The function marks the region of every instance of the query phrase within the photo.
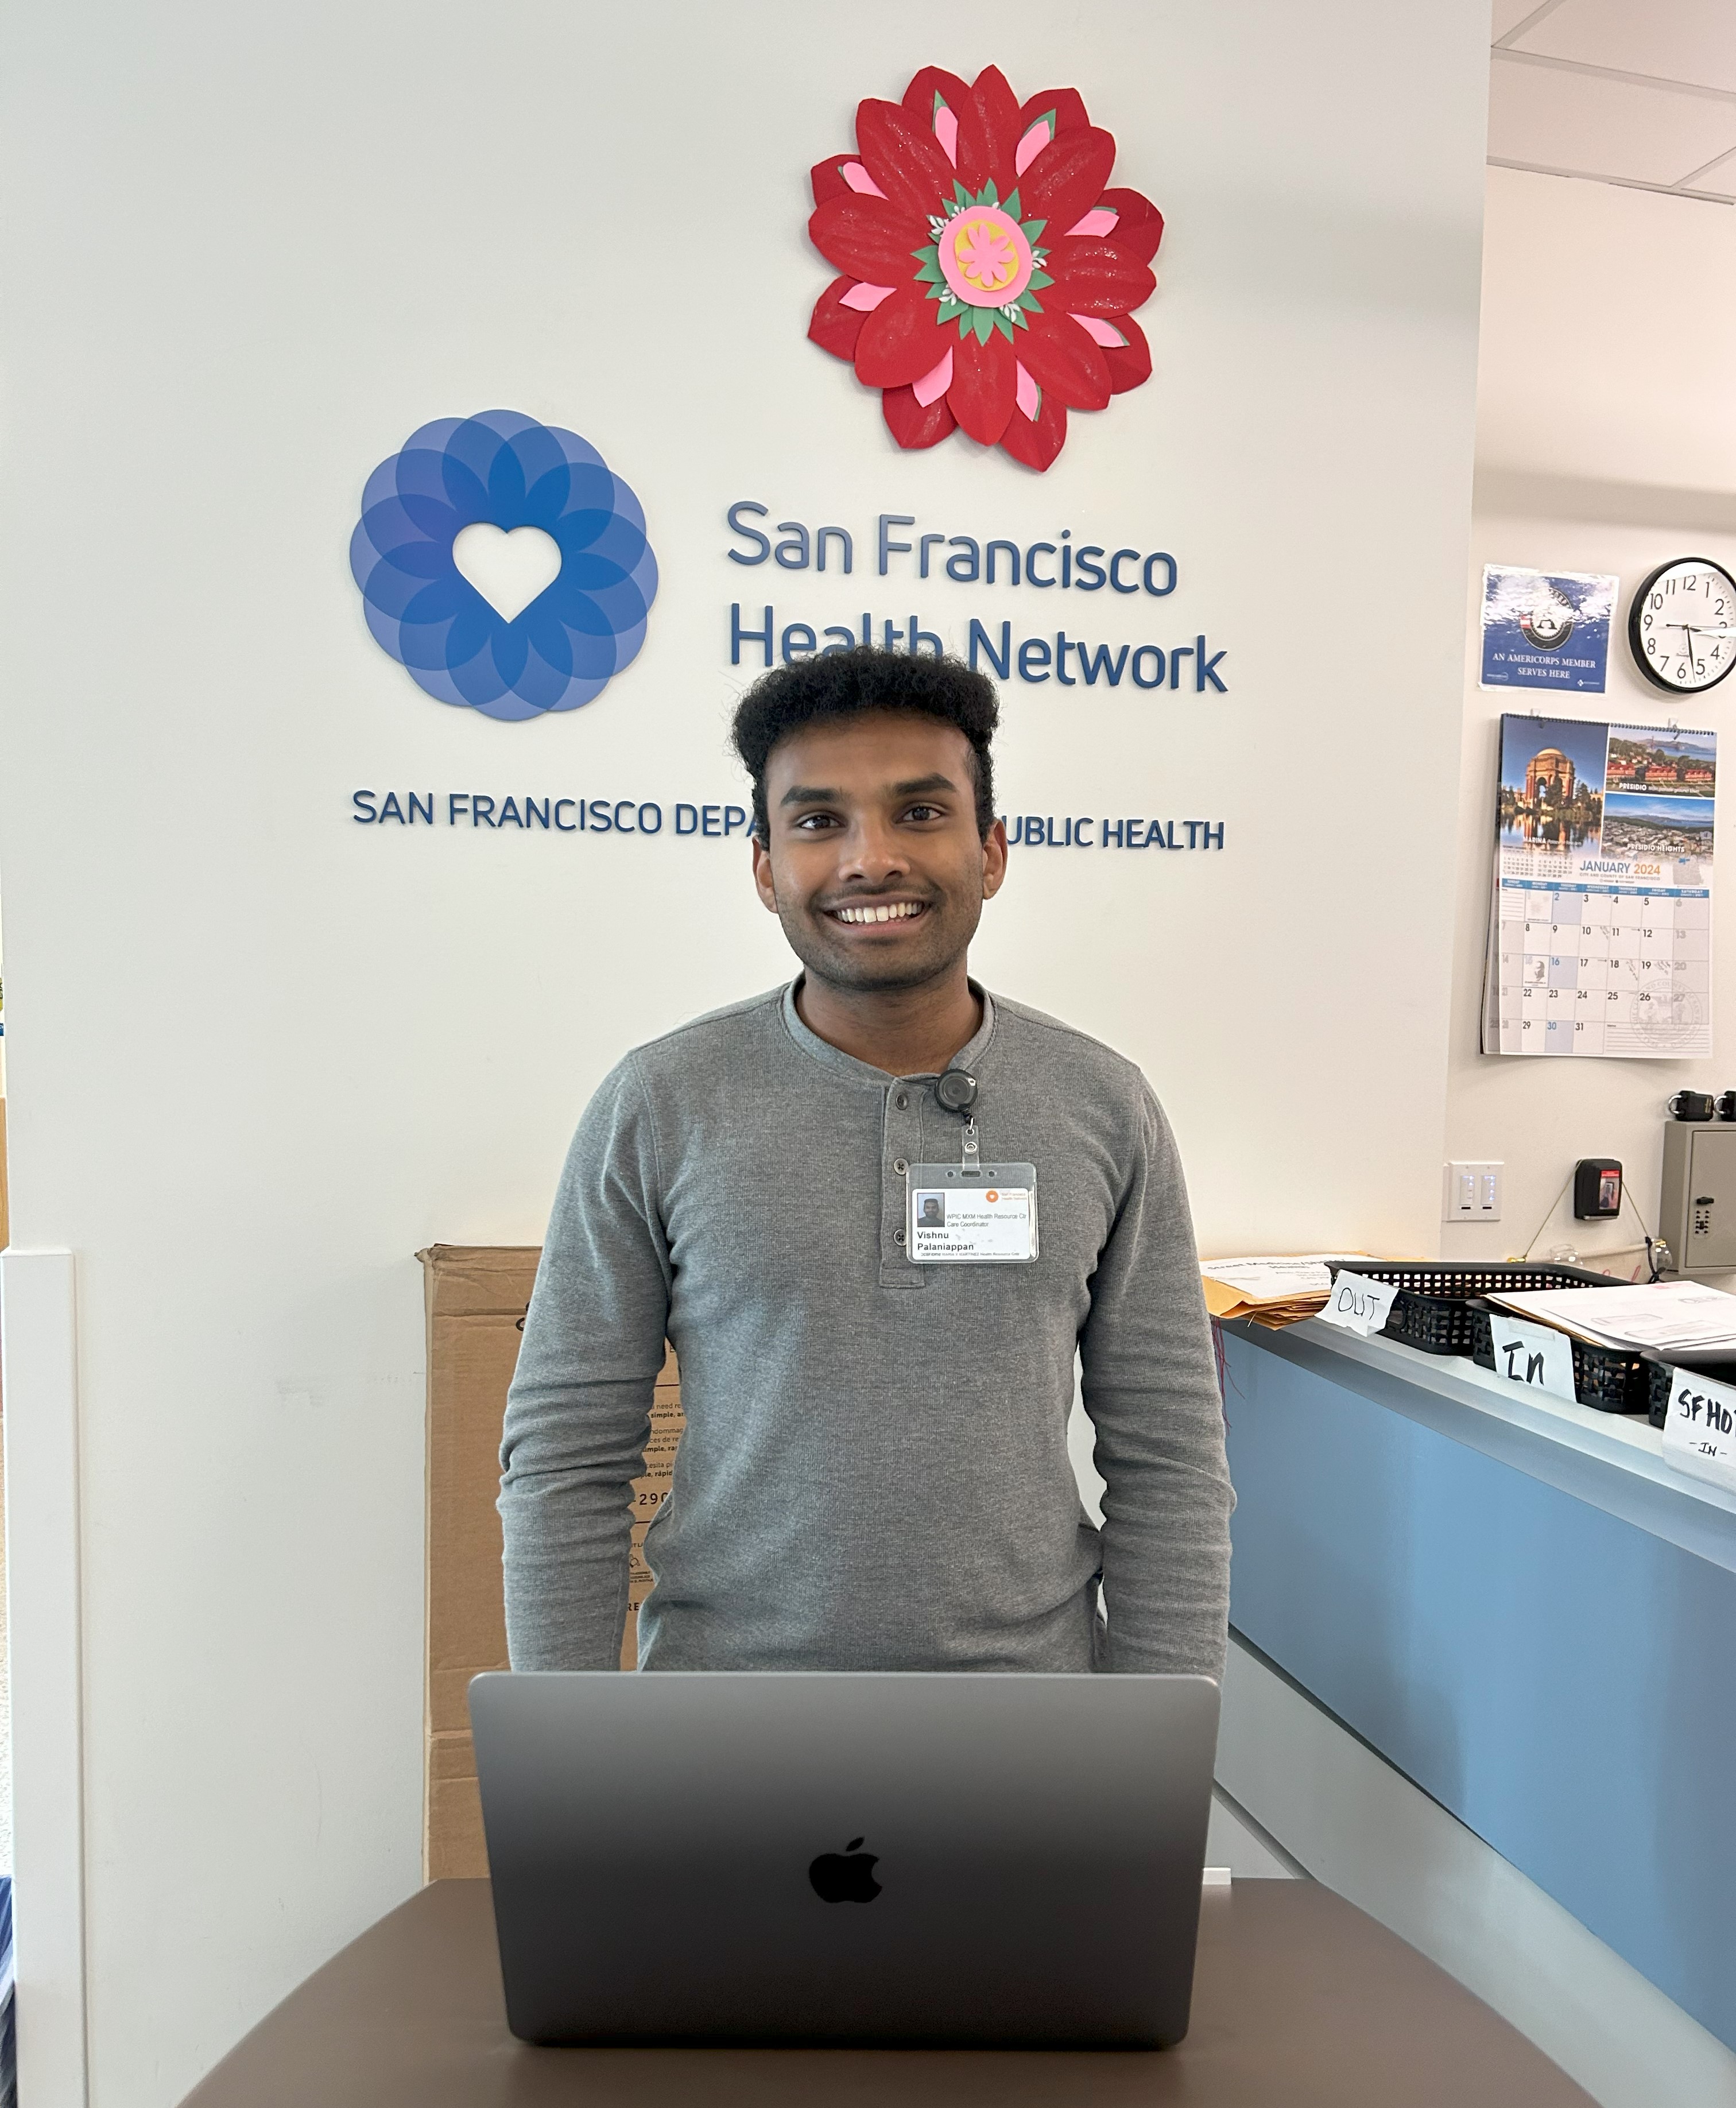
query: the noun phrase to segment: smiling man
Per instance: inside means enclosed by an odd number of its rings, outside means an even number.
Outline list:
[[[509,1644],[516,1668],[608,1668],[617,1663],[626,1609],[629,1509],[665,1336],[679,1353],[686,1417],[673,1489],[646,1542],[656,1584],[638,1624],[643,1669],[1186,1670],[1220,1674],[1227,1629],[1229,1494],[1218,1390],[1181,1169],[1166,1119],[1139,1070],[1086,1034],[981,988],[967,974],[967,948],[1007,872],[1007,842],[992,809],[993,687],[960,664],[862,648],[777,669],[751,689],[735,715],[734,741],[754,783],[753,881],[803,967],[790,986],[701,1018],[629,1054],[599,1088],[579,1126],[555,1204],[505,1420],[502,1499]],[[1082,1509],[1066,1441],[1078,1363],[1106,1489],[1101,1532]]]

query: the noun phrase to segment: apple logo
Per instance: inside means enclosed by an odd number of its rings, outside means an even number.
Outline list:
[[[863,1838],[859,1836],[850,1840],[844,1854],[829,1853],[816,1857],[809,1867],[809,1879],[816,1894],[827,1903],[846,1902],[868,1903],[882,1893],[882,1885],[873,1875],[877,1856],[859,1851]]]

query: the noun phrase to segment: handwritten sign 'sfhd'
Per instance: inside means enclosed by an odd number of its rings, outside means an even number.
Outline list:
[[[1693,1371],[1675,1367],[1671,1369],[1671,1396],[1663,1431],[1663,1453],[1666,1461],[1683,1471],[1736,1491],[1736,1387]]]

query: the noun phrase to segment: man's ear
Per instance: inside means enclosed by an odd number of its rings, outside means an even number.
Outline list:
[[[1008,848],[1003,822],[997,818],[983,841],[983,898],[990,899],[999,890],[1005,877],[1008,854]]]
[[[756,831],[751,838],[753,881],[763,904],[771,912],[777,913],[778,908],[770,854]],[[1004,864],[1004,832],[1003,829],[1003,860]]]

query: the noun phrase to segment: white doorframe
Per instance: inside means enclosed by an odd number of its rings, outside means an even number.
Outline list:
[[[14,1917],[17,1975],[19,2098],[30,2108],[88,2108],[83,1807],[83,1689],[79,1416],[74,1260],[70,1250],[6,1250],[0,1257],[8,1611],[14,1796]]]

